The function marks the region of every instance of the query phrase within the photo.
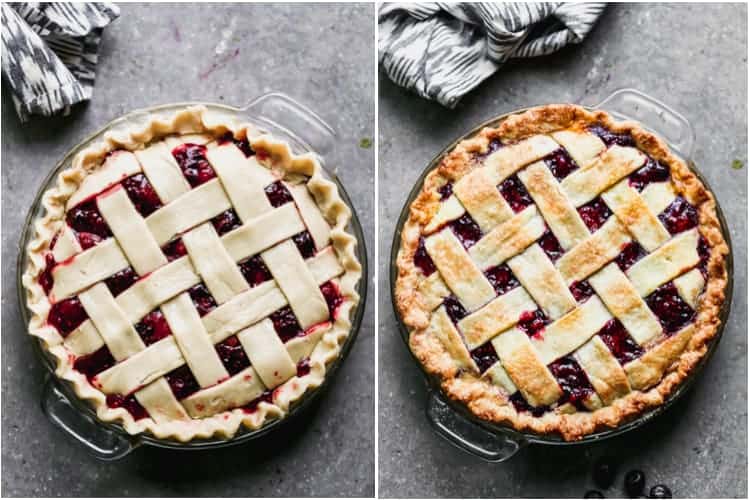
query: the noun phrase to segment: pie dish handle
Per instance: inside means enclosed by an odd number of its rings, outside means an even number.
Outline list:
[[[499,463],[509,460],[529,443],[525,440],[508,434],[488,431],[458,413],[436,392],[431,392],[428,397],[426,412],[428,420],[438,434],[455,446],[471,454],[488,462]]]
[[[48,378],[44,386],[41,403],[43,412],[51,422],[66,434],[80,444],[92,455],[96,458],[105,461],[111,461],[121,459],[134,449],[138,444],[117,432],[106,428],[89,416],[84,414],[74,406],[55,380]]]
[[[615,91],[594,107],[604,109],[620,118],[636,120],[640,122],[657,134],[661,136],[669,143],[671,148],[688,161],[692,156],[695,139],[695,133],[690,123],[684,116],[660,101],[640,91],[630,88],[623,88]]]

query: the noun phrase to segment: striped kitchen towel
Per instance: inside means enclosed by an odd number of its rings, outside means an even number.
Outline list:
[[[379,11],[379,35],[378,50],[381,67],[393,82],[417,93],[424,98],[435,100],[452,109],[462,97],[499,69],[509,58],[524,58],[550,54],[569,44],[581,43],[604,9],[606,3],[556,3],[536,2],[524,3],[496,2],[491,3],[389,3],[382,5]]]
[[[10,90],[16,110],[22,122],[27,120],[30,115],[50,116],[60,111],[67,112],[73,104],[90,99],[92,95],[100,40],[103,28],[119,16],[119,7],[110,3],[2,3],[2,75]]]

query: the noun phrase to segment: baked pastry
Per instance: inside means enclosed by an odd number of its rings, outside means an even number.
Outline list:
[[[351,317],[359,298],[356,289],[362,269],[355,253],[356,239],[346,231],[352,213],[339,195],[336,185],[325,179],[315,154],[293,154],[288,144],[254,128],[194,105],[165,118],[153,114],[144,126],[106,133],[103,140],[82,150],[43,196],[44,216],[34,223],[35,236],[28,247],[28,266],[23,277],[31,316],[29,330],[57,362],[56,376],[70,382],[77,395],[92,404],[102,422],[118,422],[131,434],[147,432],[157,437],[188,441],[198,437],[232,437],[242,425],[253,430],[284,415],[304,393],[319,386],[352,328]]]
[[[615,427],[662,402],[689,376],[719,328],[727,278],[725,259],[729,250],[722,234],[713,196],[687,167],[661,140],[634,122],[617,122],[604,111],[590,111],[574,105],[548,105],[516,114],[460,143],[426,176],[422,190],[413,202],[401,234],[395,302],[409,333],[410,348],[427,371],[436,378],[445,393],[482,419],[530,433],[559,435],[573,441],[593,432]]]

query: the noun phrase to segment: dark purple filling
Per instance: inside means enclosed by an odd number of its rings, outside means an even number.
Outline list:
[[[189,365],[184,365],[166,374],[165,377],[173,393],[178,400],[183,399],[200,390],[200,386],[188,366]]]
[[[106,396],[106,403],[111,408],[123,408],[128,411],[135,420],[138,420],[149,417],[149,415],[145,408],[137,401],[134,395],[124,396],[117,394],[110,394]]]
[[[509,204],[514,212],[517,213],[533,203],[533,201],[525,187],[516,175],[513,175],[501,183],[500,188],[500,192]]]
[[[172,334],[171,330],[163,314],[159,309],[155,309],[142,318],[140,322],[135,325],[136,330],[147,346],[167,337]]]
[[[673,235],[686,231],[698,225],[698,216],[696,208],[679,195],[658,217],[669,232]]]
[[[293,201],[291,194],[281,181],[277,181],[264,188],[266,194],[269,201],[274,208],[277,208],[285,204]]]
[[[243,410],[247,413],[252,413],[257,411],[258,405],[262,402],[273,403],[273,391],[269,390],[265,390],[260,396],[243,407],[242,406]]]
[[[440,201],[444,201],[448,199],[452,194],[453,193],[452,188],[452,183],[449,182],[439,188],[438,187],[438,192],[440,195]]]
[[[337,285],[331,281],[327,281],[320,286],[320,289],[326,301],[329,311],[330,317],[334,320],[336,316],[335,314],[338,308],[343,302],[343,298]]]
[[[57,329],[61,336],[65,337],[69,334],[89,317],[82,305],[78,297],[72,297],[53,304],[50,309],[48,316],[48,323]]]
[[[102,239],[110,237],[112,234],[106,222],[99,211],[95,199],[81,203],[69,210],[66,216],[67,224],[79,234],[79,240],[84,249],[94,245],[87,245],[81,240],[82,234],[90,234],[94,237],[85,237],[87,243],[93,242],[95,244]]]
[[[215,348],[224,366],[231,375],[234,375],[251,365],[244,349],[236,335],[233,335],[215,346]]]
[[[563,391],[563,395],[559,401],[559,404],[570,403],[580,410],[585,410],[584,401],[594,393],[594,389],[585,373],[578,363],[570,356],[566,356],[550,364],[549,368]]]
[[[170,262],[179,258],[187,254],[187,251],[185,247],[184,243],[181,238],[176,238],[166,244],[162,247],[162,251]]]
[[[56,262],[52,253],[45,254],[45,266],[43,270],[39,274],[38,280],[44,291],[48,295],[52,288],[54,283],[54,280],[52,275],[52,271],[56,263]]]
[[[268,280],[272,279],[272,275],[263,261],[260,255],[255,255],[239,263],[240,270],[243,276],[251,287],[256,286]]]
[[[479,226],[469,214],[466,213],[459,218],[449,223],[450,227],[459,240],[466,249],[469,248],[482,238],[482,232]]]
[[[94,246],[103,240],[103,238],[93,233],[81,232],[77,232],[77,237],[83,251]]]
[[[454,323],[457,323],[467,315],[468,313],[457,298],[451,295],[444,298],[443,303],[446,309],[448,315]]]
[[[708,264],[710,257],[710,248],[706,239],[700,234],[698,245],[698,252],[700,260],[698,267],[702,274],[704,278],[708,278]]]
[[[146,217],[161,207],[162,203],[157,194],[145,175],[141,174],[136,174],[122,181],[122,185],[136,209],[143,217]]]
[[[546,230],[537,242],[553,263],[565,253],[555,235],[548,229]]]
[[[520,285],[519,283],[507,264],[502,264],[486,270],[484,273],[487,278],[492,285],[498,295],[501,295]]]
[[[236,213],[233,209],[229,209],[213,218],[211,221],[219,236],[223,235],[236,228],[240,227],[242,223]]]
[[[582,219],[588,228],[592,233],[600,228],[612,214],[610,209],[599,196],[590,202],[578,208],[578,211]]]
[[[110,352],[106,345],[96,351],[84,356],[77,357],[74,362],[74,369],[84,374],[90,382],[92,381],[96,375],[115,365],[116,362]]]
[[[645,299],[647,304],[657,317],[664,328],[665,333],[669,334],[673,334],[692,321],[695,316],[695,312],[680,296],[676,287],[673,282],[668,282],[657,289]]]
[[[617,360],[621,364],[625,364],[639,357],[643,354],[643,350],[633,338],[628,333],[618,319],[610,319],[597,334],[607,346]]]
[[[544,162],[548,167],[559,182],[570,174],[570,173],[579,168],[575,161],[570,156],[564,148],[559,148],[546,157],[544,158]]]
[[[187,290],[198,312],[201,317],[207,314],[212,310],[217,307],[217,303],[207,288],[204,283],[200,283]]]
[[[135,272],[132,267],[128,267],[111,276],[105,280],[106,285],[112,294],[115,297],[133,285],[140,277]]]
[[[599,123],[588,128],[589,131],[600,138],[608,148],[614,144],[625,147],[635,147],[635,143],[632,137],[629,133],[614,133]]]
[[[310,233],[306,230],[293,236],[292,239],[304,259],[310,258],[314,256],[316,252],[315,244]]]
[[[647,253],[643,247],[636,241],[633,241],[623,246],[621,251],[615,259],[615,261],[621,270],[624,272],[628,269],[636,262],[647,255]]]
[[[285,307],[276,311],[269,316],[278,335],[284,343],[296,337],[304,335],[304,332],[300,326],[292,310],[289,306],[285,306]]]
[[[571,284],[569,288],[573,296],[578,303],[580,303],[584,301],[593,295],[594,291],[587,280],[582,281],[576,281]]]
[[[534,417],[540,417],[546,412],[551,409],[547,406],[533,407],[528,403],[520,392],[518,391],[508,398],[512,403],[515,408],[517,412],[527,412],[531,413]]]
[[[427,252],[425,246],[425,241],[424,237],[420,237],[418,245],[414,255],[414,265],[420,269],[427,277],[436,271],[436,268],[431,258]]]
[[[309,357],[302,358],[297,364],[297,376],[302,377],[310,373],[311,368],[310,363]]]
[[[545,328],[550,321],[541,309],[538,309],[534,311],[525,311],[520,315],[517,327],[524,332],[530,337],[537,335],[541,335]]]
[[[221,138],[219,142],[223,144],[231,141],[241,150],[246,157],[249,157],[255,154],[247,139],[235,139],[232,133],[228,132]]]
[[[481,373],[483,373],[499,360],[498,356],[491,342],[488,342],[470,352],[471,356],[477,365]]]
[[[183,144],[173,149],[172,153],[176,160],[189,184],[194,188],[216,177],[215,172],[206,158],[206,147],[202,145],[192,144]]]
[[[488,155],[493,153],[498,150],[504,146],[500,139],[496,138],[494,138],[488,143],[488,147],[486,153],[484,154]]]
[[[657,161],[652,158],[648,157],[646,163],[638,170],[632,173],[629,177],[629,185],[639,191],[641,191],[649,184],[653,182],[662,182],[667,181],[670,177],[669,167]]]

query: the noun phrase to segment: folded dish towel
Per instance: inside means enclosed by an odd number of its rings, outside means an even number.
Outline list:
[[[387,3],[379,9],[379,60],[382,67],[392,81],[428,99],[435,100],[452,109],[462,97],[499,69],[508,59],[531,57],[550,54],[569,44],[582,42],[604,9],[606,3],[551,3],[541,2],[523,3],[498,2],[494,3],[458,3],[454,4],[434,3]]]
[[[102,29],[119,16],[119,7],[110,3],[1,3],[0,7],[2,12],[2,75],[12,93],[14,105],[22,122],[34,114],[49,116],[60,111],[67,112],[73,104],[90,99],[92,95]]]

